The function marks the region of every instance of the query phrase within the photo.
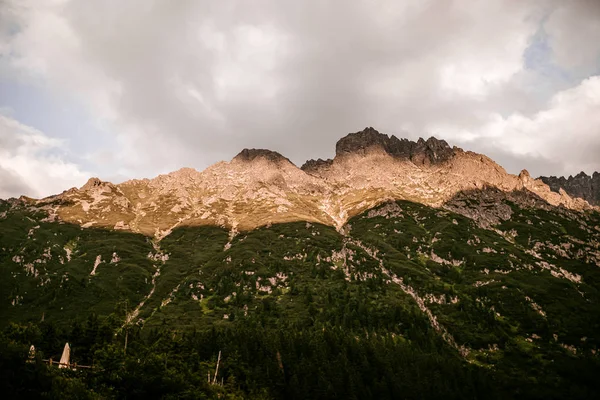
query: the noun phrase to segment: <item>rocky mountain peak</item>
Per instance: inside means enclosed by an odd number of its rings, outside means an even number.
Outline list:
[[[591,177],[588,175],[583,171],[582,171],[576,175],[575,178],[582,179],[588,179]]]
[[[389,136],[381,133],[371,127],[368,127],[361,131],[349,134],[336,143],[336,157],[342,157],[347,154],[365,154],[370,148],[380,148],[386,151],[390,150],[390,142],[391,140]]]
[[[560,193],[561,188],[572,197],[584,199],[593,205],[600,205],[600,175],[598,172],[594,172],[591,176],[582,171],[575,176],[569,176],[568,178],[552,176],[546,177],[543,176],[538,179],[540,179],[549,186],[552,191]]]
[[[395,136],[390,136],[380,133],[372,127],[368,127],[363,130],[358,132],[349,134],[337,142],[336,147],[336,157],[343,157],[349,154],[366,154],[369,150],[378,148],[395,158],[402,159],[407,159],[418,165],[427,165],[445,162],[454,156],[454,150],[450,147],[446,141],[431,137],[425,141],[422,137],[416,142],[406,139],[399,139]]]
[[[246,162],[250,162],[256,159],[264,159],[268,161],[275,162],[280,162],[282,161],[290,163],[292,162],[289,159],[277,152],[266,149],[250,149],[246,148],[236,155],[233,160],[241,161]]]
[[[109,192],[113,192],[116,188],[116,186],[110,182],[103,181],[96,177],[91,177],[78,191],[87,195],[96,196],[102,193]],[[71,193],[77,193],[76,192]]]
[[[83,192],[94,192],[106,190],[111,190],[115,187],[111,182],[103,181],[96,177],[91,177],[79,190]]]
[[[93,188],[101,186],[103,182],[98,178],[96,177],[92,177],[88,179],[88,181],[79,189],[83,191],[93,189]]]
[[[528,180],[531,178],[530,173],[525,169],[524,169],[518,174],[519,179],[523,181]]]
[[[431,137],[426,140],[420,138],[412,149],[410,158],[413,163],[420,165],[435,164],[444,162],[453,157],[454,153],[453,149],[448,144],[445,140],[440,140],[434,137]]]
[[[312,159],[305,162],[301,167],[302,170],[308,173],[314,172],[323,168],[327,168],[331,166],[333,164],[333,160],[331,159],[324,160],[320,158],[316,160]]]

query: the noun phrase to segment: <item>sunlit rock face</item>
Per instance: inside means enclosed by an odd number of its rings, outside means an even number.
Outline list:
[[[272,223],[299,221],[318,222],[341,229],[349,218],[386,201],[404,199],[431,206],[448,208],[468,216],[485,225],[511,217],[499,204],[506,199],[525,205],[539,207],[561,207],[574,210],[591,208],[585,200],[573,198],[564,191],[555,192],[542,181],[531,178],[526,170],[517,176],[510,174],[488,157],[448,145],[445,141],[432,138],[412,141],[382,134],[371,127],[358,132],[349,134],[337,142],[335,159],[329,160],[309,160],[300,169],[280,153],[262,149],[244,149],[229,162],[219,162],[202,171],[186,168],[151,179],[132,180],[116,185],[92,177],[85,185],[42,200],[28,200],[33,206],[45,208],[52,217],[82,225],[134,231],[161,238],[170,233],[173,228],[184,225],[216,225],[226,227],[234,231],[251,229]],[[461,206],[468,199],[482,204],[479,213]]]

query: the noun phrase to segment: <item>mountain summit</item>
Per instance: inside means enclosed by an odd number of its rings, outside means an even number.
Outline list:
[[[350,134],[339,140],[336,145],[336,157],[342,157],[348,154],[366,154],[369,150],[378,149],[382,150],[394,158],[410,160],[417,165],[427,165],[445,162],[454,156],[454,150],[443,140],[439,140],[433,137],[425,140],[421,138],[416,142],[380,133],[372,127],[368,127],[362,131]]]
[[[243,149],[239,154],[234,157],[234,160],[247,161],[252,161],[258,158],[260,158],[275,162],[287,161],[287,162],[291,163],[291,161],[277,152],[265,149]]]
[[[52,218],[79,224],[85,227],[96,226],[128,230],[162,238],[178,226],[193,225],[218,225],[234,230],[245,230],[272,223],[298,221],[319,222],[340,229],[351,217],[390,199],[408,200],[430,206],[446,208],[469,216],[484,225],[497,222],[501,218],[507,218],[507,211],[499,211],[493,205],[503,199],[545,207],[562,207],[579,210],[591,207],[585,200],[571,198],[565,191],[557,193],[540,180],[534,180],[526,173],[512,175],[486,156],[449,146],[447,142],[433,137],[416,141],[389,136],[369,127],[361,131],[349,134],[337,142],[335,159],[329,160],[309,160],[300,169],[278,152],[262,149],[244,149],[229,162],[219,162],[201,172],[187,168],[151,179],[134,180],[115,185],[92,178],[79,189],[71,189],[61,194],[33,202],[38,206],[48,210]],[[464,210],[462,199],[466,196],[477,200],[494,192],[495,203],[488,207],[482,207],[476,212]]]
[[[341,158],[356,155],[366,156],[370,153],[382,152],[398,160],[408,160],[412,162],[416,165],[426,165],[439,164],[449,160],[455,155],[454,149],[451,148],[446,141],[431,137],[426,140],[419,138],[417,142],[412,141],[408,139],[399,139],[395,136],[390,136],[381,133],[372,127],[368,127],[363,130],[355,133],[351,133],[339,140],[336,144],[336,158]],[[301,168],[308,172],[314,172],[320,168],[326,168],[332,164],[333,160],[308,160]]]

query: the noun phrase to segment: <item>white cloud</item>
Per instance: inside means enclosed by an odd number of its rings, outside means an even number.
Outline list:
[[[75,186],[81,186],[90,175],[80,170],[78,166],[65,160],[61,150],[66,145],[62,141],[50,138],[38,130],[22,124],[12,118],[0,115],[0,198],[17,197],[25,195],[37,198],[59,193],[68,188]]]
[[[527,116],[516,113],[505,118],[497,114],[490,115],[487,122],[475,131],[464,129],[457,129],[451,126],[431,126],[431,132],[443,132],[464,143],[473,142],[473,146],[486,150],[495,148],[524,160],[528,159],[545,166],[546,170],[537,169],[533,163],[534,175],[569,175],[583,170],[588,173],[600,170],[600,95],[600,75],[583,80],[577,87],[559,92],[553,96],[547,108],[531,116]]]

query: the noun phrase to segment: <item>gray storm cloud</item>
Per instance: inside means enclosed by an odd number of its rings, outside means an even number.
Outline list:
[[[4,78],[18,75],[40,80],[50,90],[74,96],[115,134],[117,146],[110,149],[113,167],[97,164],[97,174],[108,176],[123,172],[137,178],[188,166],[201,169],[217,161],[230,158],[244,147],[270,148],[283,154],[299,165],[306,159],[332,156],[337,138],[370,125],[385,133],[412,138],[433,135],[472,150],[486,152],[513,173],[525,167],[534,175],[567,174],[600,169],[600,160],[591,153],[600,147],[598,81],[592,77],[600,72],[599,9],[597,1],[371,1],[294,2],[290,1],[177,1],[84,2],[86,1],[5,1],[0,18],[13,28],[4,30],[0,50]],[[108,144],[98,143],[99,153],[106,154]]]

